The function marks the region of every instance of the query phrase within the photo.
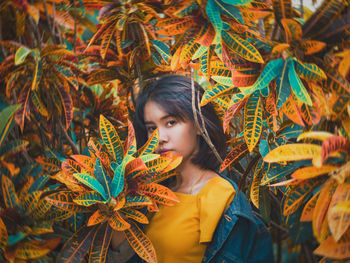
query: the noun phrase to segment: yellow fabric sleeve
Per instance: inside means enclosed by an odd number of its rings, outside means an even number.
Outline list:
[[[199,205],[200,243],[205,242],[210,242],[216,227],[224,211],[232,201],[235,195],[235,190],[230,182],[220,177],[216,177],[219,178],[211,181],[212,185],[209,187],[205,187],[204,191],[199,194],[198,199]]]

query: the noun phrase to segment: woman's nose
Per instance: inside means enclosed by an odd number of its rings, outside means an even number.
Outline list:
[[[159,143],[163,143],[168,141],[168,137],[167,133],[164,129],[160,128],[158,128]]]

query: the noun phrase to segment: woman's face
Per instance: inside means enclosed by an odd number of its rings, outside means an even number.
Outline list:
[[[199,147],[198,138],[199,133],[193,122],[189,120],[187,121],[180,120],[174,117],[169,115],[160,105],[152,101],[148,101],[145,106],[144,111],[144,117],[146,129],[147,129],[148,137],[150,137],[154,130],[158,128],[159,136],[159,145],[156,152],[161,154],[170,151],[183,156],[183,160],[182,164],[190,160],[193,155],[197,152]]]

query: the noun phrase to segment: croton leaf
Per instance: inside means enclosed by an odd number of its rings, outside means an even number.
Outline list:
[[[164,42],[157,40],[152,40],[150,41],[161,56],[164,60],[166,62],[168,62],[171,58],[170,51],[169,53],[169,48]]]
[[[23,212],[23,208],[19,200],[16,192],[15,187],[11,179],[6,176],[3,174],[1,178],[1,184],[3,200],[5,204],[6,208],[11,208],[15,209],[19,212]]]
[[[99,182],[103,187],[107,195],[108,199],[111,197],[109,186],[112,180],[107,173],[104,168],[99,159],[97,157],[95,164],[94,172],[94,176]]]
[[[321,153],[322,159],[322,164],[332,153],[340,151],[350,154],[350,142],[348,139],[341,136],[332,136],[332,137],[325,139],[322,144],[322,149]]]
[[[91,245],[94,236],[96,232],[96,226],[87,227],[89,226],[83,226],[68,239],[61,250],[57,258],[57,262],[60,263],[70,262],[75,263],[80,263],[83,258],[88,251]]]
[[[220,8],[217,4],[215,0],[208,0],[206,7],[206,13],[214,28],[216,33],[215,37],[212,43],[212,44],[216,44],[220,43],[221,39],[221,34],[223,27],[223,23],[220,16],[220,11],[219,13]]]
[[[256,90],[259,90],[264,88],[267,87],[270,82],[279,74],[280,70],[283,66],[284,62],[282,58],[274,60],[272,60],[266,64],[260,76],[256,82],[250,87],[240,88],[241,92],[244,94],[250,94]]]
[[[113,125],[102,115],[100,115],[100,133],[101,137],[109,152],[113,158],[118,164],[122,161],[124,154],[123,146],[121,141]]]
[[[220,173],[236,161],[240,160],[248,151],[247,145],[246,143],[242,143],[234,147],[226,157],[224,161],[221,165],[220,168]]]
[[[105,201],[101,195],[98,192],[94,191],[89,191],[84,193],[83,193],[76,197],[73,201],[78,204],[84,206],[89,206],[98,203],[98,202],[102,203],[106,202]]]
[[[329,205],[329,209],[327,213],[328,224],[331,232],[337,242],[344,234],[347,230],[350,225],[350,216],[349,218],[350,212],[349,207],[344,206],[344,204],[349,203],[350,195],[350,185],[346,183],[342,184],[339,184],[336,189],[332,196],[332,199]],[[342,205],[344,209],[339,209]]]
[[[109,224],[114,230],[119,231],[123,231],[128,229],[129,227],[130,229],[130,224],[122,218],[120,214],[118,212],[114,212],[108,219],[108,222]]]
[[[0,250],[3,251],[4,251],[5,247],[7,246],[8,240],[8,236],[7,229],[2,219],[0,217]]]
[[[96,191],[107,201],[108,199],[108,197],[103,187],[95,178],[90,175],[82,173],[76,173],[72,175],[79,181],[92,189]]]
[[[156,129],[152,134],[144,145],[138,150],[137,151],[134,155],[136,157],[140,157],[140,156],[152,153],[158,146],[158,129]]]
[[[57,90],[60,97],[63,109],[63,114],[65,121],[65,127],[67,130],[70,126],[71,122],[73,118],[73,103],[70,94],[61,86],[59,86]]]
[[[102,222],[107,218],[107,214],[102,212],[103,211],[97,210],[90,216],[89,220],[88,218],[87,226],[92,226],[98,224]]]
[[[258,63],[264,63],[264,61],[259,52],[254,46],[247,41],[241,38],[237,35],[229,32],[223,31],[222,34],[223,40],[227,47],[234,52],[246,60]]]
[[[32,50],[27,48],[23,46],[22,46],[18,48],[15,55],[15,65],[19,65],[23,63],[26,58],[30,53]]]
[[[313,64],[302,63],[302,62],[296,59],[292,59],[294,60],[295,70],[298,75],[302,78],[304,79],[313,81],[325,79],[327,78],[325,73],[324,73],[322,69],[320,69],[317,65]]]
[[[131,223],[129,229],[125,230],[125,235],[127,239],[131,246],[139,256],[147,262],[152,263],[156,263],[157,261],[156,254],[151,242],[147,236],[142,232],[136,224]]]
[[[42,257],[47,254],[58,246],[60,242],[61,238],[55,238],[51,239],[48,239],[44,241],[30,240],[19,243],[16,249],[15,255],[16,259],[28,260],[33,259],[37,259]]]
[[[97,263],[101,263],[105,262],[110,243],[112,236],[112,229],[108,223],[109,222],[105,222],[99,226],[98,227],[94,236],[89,255],[89,262]]]
[[[259,140],[262,130],[262,107],[260,95],[260,91],[256,91],[249,97],[245,105],[244,112],[244,136],[249,152],[252,152]]]
[[[121,209],[120,212],[125,215],[125,216],[134,220],[142,224],[148,224],[148,222],[149,222],[147,218],[144,214],[137,210],[130,208],[123,208],[125,209]]]
[[[174,202],[178,202],[178,199],[174,193],[168,188],[162,185],[154,183],[149,183],[151,184],[145,184],[139,185],[139,190],[144,194],[152,198],[161,203],[170,205]],[[171,201],[170,203],[168,202]]]
[[[0,146],[1,146],[9,131],[10,131],[11,123],[12,125],[13,116],[16,112],[21,106],[22,105],[16,104],[18,105],[14,105],[6,107],[5,109],[0,112]]]
[[[289,144],[280,146],[276,148],[271,151],[264,157],[264,161],[267,162],[293,161],[302,160],[312,159],[315,155],[320,155],[321,153],[321,146],[315,144],[311,144],[305,143],[303,144]]]
[[[80,212],[91,212],[87,208],[83,206],[77,205],[77,203],[73,202],[73,196],[72,192],[68,191],[61,191],[56,193],[55,193],[45,197],[45,201],[46,200],[53,205],[65,211]]]

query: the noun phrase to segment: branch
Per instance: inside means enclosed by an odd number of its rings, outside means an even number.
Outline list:
[[[59,127],[61,130],[64,136],[65,137],[72,148],[73,153],[75,154],[79,154],[79,150],[72,140],[69,136],[67,132],[63,126],[60,119],[58,117],[58,121]]]
[[[205,127],[204,119],[202,114],[201,111],[199,103],[199,93],[197,98],[198,110],[199,108],[198,113],[201,119],[201,121],[202,125],[199,124],[195,102],[196,95],[195,91],[194,82],[193,69],[191,69],[191,79],[192,99],[192,109],[194,117],[195,123],[201,134],[204,139],[213,152],[219,162],[222,163],[223,161],[221,157],[212,142]]]
[[[44,8],[47,21],[49,30],[51,35],[51,37],[53,44],[57,44],[56,43],[54,35],[54,27],[53,29],[54,23],[52,27],[51,25],[50,18],[48,12],[46,1],[47,0],[42,0],[42,1]]]

